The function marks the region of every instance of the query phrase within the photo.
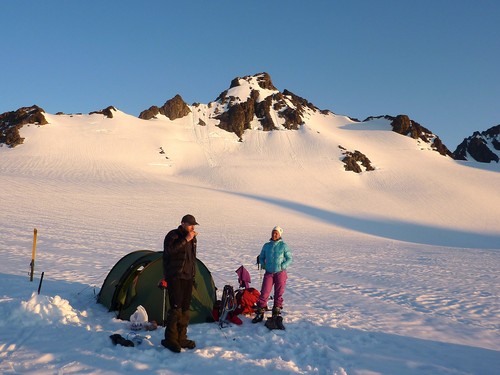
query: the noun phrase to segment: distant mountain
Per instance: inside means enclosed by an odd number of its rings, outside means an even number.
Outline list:
[[[496,162],[498,163],[500,159],[500,125],[496,125],[483,132],[475,131],[472,136],[465,138],[461,144],[459,144],[454,152],[455,159],[460,160],[473,160],[485,163]]]
[[[229,88],[225,90],[212,102],[207,105],[195,103],[190,106],[178,94],[161,106],[154,105],[140,113],[139,118],[149,120],[164,116],[173,121],[184,117],[195,111],[204,113],[203,118],[197,116],[197,125],[204,126],[208,121],[213,122],[220,128],[237,135],[241,142],[244,138],[244,132],[250,129],[268,131],[289,129],[297,130],[302,126],[308,125],[313,114],[336,115],[328,110],[321,110],[307,100],[285,89],[282,93],[273,85],[270,75],[264,72],[254,75],[234,78],[231,82]],[[421,146],[438,152],[439,154],[460,160],[472,159],[483,162],[499,161],[499,125],[481,133],[477,132],[459,145],[453,154],[437,135],[406,115],[401,114],[396,116],[388,115],[368,118],[362,121],[345,116],[347,121],[361,123],[369,123],[374,120],[385,119],[395,133],[415,139]],[[0,145],[5,144],[10,147],[23,143],[24,139],[19,135],[19,130],[23,125],[32,123],[42,125],[47,123],[42,108],[35,106],[21,108],[14,112],[6,112],[0,116]],[[345,164],[359,172],[359,168],[354,167],[355,163],[360,166],[365,163],[365,170],[371,170],[367,157],[358,150],[345,150],[342,145],[337,145],[346,152]],[[116,108],[111,107],[90,114],[100,113],[111,119]]]
[[[269,74],[264,72],[252,76],[238,77],[232,80],[229,88],[221,93],[216,100],[208,105],[210,112],[210,118],[219,120],[218,126],[223,129],[235,133],[242,141],[244,132],[248,129],[260,129],[264,131],[269,131],[283,129],[297,130],[300,126],[307,124],[308,113],[315,112],[326,114],[333,112],[326,110],[321,110],[307,100],[287,90],[280,92],[273,84]],[[393,131],[399,134],[413,138],[425,143],[432,149],[443,155],[453,157],[452,153],[442,142],[438,136],[405,115],[394,116],[369,117],[364,122],[383,117],[390,121]],[[148,120],[162,114],[173,120],[185,116],[191,112],[188,106],[178,94],[161,107],[153,106],[142,112],[139,117]],[[348,152],[346,165],[354,165],[352,157],[356,153],[357,158],[367,158],[358,151],[357,152]],[[354,121],[360,121],[350,118]]]

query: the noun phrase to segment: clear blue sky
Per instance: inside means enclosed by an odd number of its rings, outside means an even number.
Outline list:
[[[112,105],[134,116],[153,105],[160,105],[178,93],[189,103],[214,101],[235,77],[268,71],[279,91],[287,89],[307,99],[320,108],[362,119],[371,115],[406,114],[439,135],[451,150],[475,130],[483,130],[500,123],[500,0],[399,0],[247,1],[243,0],[209,1],[128,0],[114,1],[13,0],[0,2],[1,26],[0,113],[35,104],[49,112],[86,113]]]

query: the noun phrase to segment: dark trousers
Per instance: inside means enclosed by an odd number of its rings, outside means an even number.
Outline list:
[[[189,310],[191,302],[192,295],[193,281],[192,279],[187,280],[179,279],[174,280],[168,280],[168,293],[169,299],[170,309],[174,309],[179,308],[183,311]]]
[[[167,280],[168,286],[168,292],[170,308],[168,312],[165,331],[165,345],[173,351],[175,352],[179,352],[181,348],[189,348],[191,349],[195,347],[195,343],[187,338],[187,327],[189,323],[189,310],[191,302],[193,283],[193,279],[187,280],[178,279],[174,280]]]

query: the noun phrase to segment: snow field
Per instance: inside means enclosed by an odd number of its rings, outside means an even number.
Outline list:
[[[172,122],[164,118],[145,122],[119,112],[113,120],[97,116],[51,116],[49,126],[22,128],[25,144],[12,150],[0,148],[0,223],[0,373],[186,374],[205,373],[362,374],[495,374],[500,365],[500,282],[498,242],[499,197],[495,189],[500,181],[498,173],[458,164],[415,145],[414,141],[386,131],[384,123],[356,124],[339,116],[310,115],[315,120],[298,131],[247,132],[243,143],[208,122],[205,127],[195,126],[196,116]],[[109,334],[129,335],[129,326],[95,303],[95,296],[112,266],[124,255],[138,249],[161,250],[165,233],[174,227],[185,213],[194,213],[199,223],[199,258],[209,267],[220,292],[225,284],[237,285],[236,269],[242,264],[251,272],[253,286],[260,289],[260,278],[254,260],[275,224],[284,227],[284,238],[293,252],[283,314],[287,331],[271,331],[243,316],[243,325],[221,329],[215,324],[190,325],[189,334],[197,343],[197,349],[176,355],[159,346],[164,331],[142,332],[151,336],[133,349],[112,345]],[[343,172],[339,144],[351,150],[358,148],[370,158],[378,170],[360,175]],[[35,282],[28,282],[33,230],[36,226],[38,233]],[[36,294],[41,271],[46,272],[40,296]]]

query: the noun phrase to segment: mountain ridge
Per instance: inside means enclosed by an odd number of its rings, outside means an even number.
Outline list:
[[[221,92],[216,100],[205,105],[199,103],[187,104],[179,94],[168,100],[161,106],[154,105],[140,113],[138,117],[144,120],[156,119],[161,114],[173,121],[184,117],[200,106],[204,106],[209,118],[219,121],[217,126],[238,136],[239,140],[243,141],[244,131],[251,129],[266,131],[289,129],[296,130],[308,123],[308,115],[312,112],[335,115],[331,110],[321,110],[306,99],[299,96],[286,89],[282,93],[275,87],[269,74],[265,72],[257,74],[234,78],[230,83],[229,88]],[[400,115],[371,116],[362,121],[346,116],[345,117],[355,122],[361,123],[383,118],[389,121],[394,132],[418,140],[440,154],[456,160],[473,160],[484,163],[499,162],[500,138],[498,129],[500,125],[481,132],[476,131],[473,135],[467,138],[451,152],[437,135],[406,115]],[[9,147],[14,147],[25,142],[18,131],[26,124],[46,125],[48,123],[44,116],[45,111],[40,107],[34,105],[30,107],[23,107],[15,111],[0,114],[0,147],[3,143]],[[88,113],[91,114],[101,114],[109,118],[113,118],[113,111],[118,110],[113,105],[101,110]],[[206,120],[199,118],[197,125],[206,126]],[[497,133],[491,135],[495,128]],[[355,152],[360,150],[352,150],[351,155]]]
[[[462,163],[436,153],[428,143],[392,131],[391,119],[379,118],[364,122],[357,122],[345,116],[319,112],[307,107],[304,112],[305,123],[296,130],[287,130],[272,108],[270,112],[280,129],[273,131],[262,131],[262,124],[256,119],[252,120],[241,141],[235,133],[224,130],[212,115],[217,110],[222,114],[223,102],[190,106],[191,113],[174,121],[161,113],[149,121],[110,108],[112,118],[100,112],[89,115],[44,114],[49,125],[23,125],[20,134],[27,141],[16,148],[0,147],[0,176],[10,188],[5,194],[16,194],[16,185],[35,184],[32,196],[19,196],[20,202],[35,200],[39,191],[71,197],[86,196],[91,201],[95,195],[103,197],[114,196],[118,190],[123,190],[140,200],[145,189],[153,190],[158,203],[180,201],[183,194],[196,195],[196,202],[205,205],[219,205],[224,196],[235,196],[242,205],[259,202],[265,205],[272,217],[275,210],[288,220],[296,213],[304,214],[310,219],[340,228],[391,238],[425,242],[430,234],[433,243],[458,245],[463,247],[492,246],[496,239],[498,215],[496,187],[499,183],[500,173],[477,167],[477,163]],[[250,96],[248,88],[237,86],[229,94],[235,98],[248,98],[233,91],[243,89]],[[224,208],[236,212],[239,206]],[[263,94],[256,102],[266,100]],[[459,233],[477,234],[465,237]],[[405,237],[399,234],[402,227]]]

